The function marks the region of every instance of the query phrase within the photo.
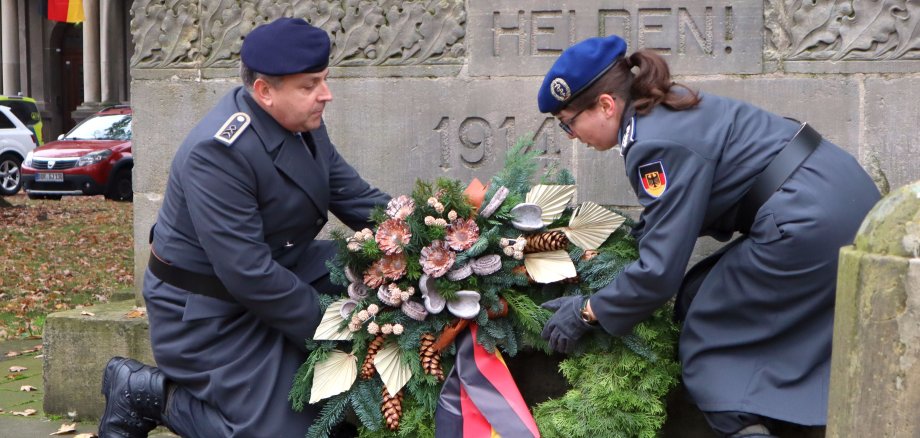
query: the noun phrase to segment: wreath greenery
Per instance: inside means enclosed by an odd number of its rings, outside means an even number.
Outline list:
[[[295,377],[289,397],[296,411],[310,402],[317,365],[329,360],[337,349],[348,349],[355,364],[371,362],[384,341],[398,347],[400,364],[412,373],[397,399],[387,396],[384,380],[377,374],[347,384],[343,392],[326,397],[318,419],[308,432],[307,437],[325,437],[350,408],[359,420],[360,437],[434,437],[434,417],[443,378],[423,358],[433,336],[438,337],[458,322],[450,312],[430,313],[420,322],[399,309],[400,302],[420,302],[416,293],[420,280],[435,288],[446,301],[457,300],[459,291],[478,290],[480,310],[470,319],[480,326],[476,341],[490,352],[497,349],[512,358],[522,347],[551,353],[540,333],[551,313],[538,305],[561,294],[589,294],[610,283],[638,255],[635,240],[629,235],[630,220],[618,229],[588,258],[585,250],[569,243],[566,249],[580,280],[558,283],[551,287],[533,283],[522,270],[523,262],[505,247],[522,232],[513,226],[513,207],[523,202],[539,170],[537,152],[526,152],[532,143],[521,139],[508,151],[504,168],[491,179],[483,207],[493,198],[500,187],[509,189],[505,201],[488,218],[476,214],[459,181],[440,179],[433,183],[418,181],[408,206],[405,198],[387,211],[380,207],[371,214],[376,230],[350,235],[338,230],[332,234],[341,247],[337,257],[328,264],[332,282],[344,286],[373,286],[367,298],[351,301],[336,328],[349,335],[347,340],[307,340],[310,355]],[[654,437],[665,421],[665,396],[676,385],[679,368],[676,358],[677,329],[670,317],[670,309],[661,308],[626,337],[612,337],[598,331],[579,343],[576,353],[561,362],[559,368],[570,389],[559,398],[546,400],[531,409],[543,437],[582,437],[595,436]],[[427,275],[445,267],[422,259],[422,250],[449,241],[457,244],[448,255],[455,258],[448,268],[468,264],[485,255],[505,254],[494,272],[449,281],[446,276]],[[539,178],[541,184],[572,185],[575,180],[568,171],[551,169]],[[450,344],[436,355],[444,372],[452,367],[456,350]],[[476,233],[466,223],[462,237],[448,236],[454,223],[468,218],[475,221]],[[392,225],[397,215],[406,226],[381,238],[367,238]],[[565,225],[574,212],[567,207],[548,229]],[[321,299],[324,310],[344,301],[324,295]],[[380,270],[388,251],[404,255]],[[395,414],[393,402],[398,408],[397,427],[387,426]]]

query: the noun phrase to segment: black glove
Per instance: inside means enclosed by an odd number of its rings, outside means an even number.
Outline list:
[[[542,338],[548,341],[551,348],[556,351],[566,353],[571,353],[579,338],[594,327],[582,319],[581,312],[584,303],[585,297],[578,295],[557,298],[543,303],[541,307],[555,312],[546,324],[541,334]]]

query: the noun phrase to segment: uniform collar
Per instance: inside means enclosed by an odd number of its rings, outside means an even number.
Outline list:
[[[626,108],[623,113],[620,122],[618,134],[620,151],[621,156],[625,156],[630,146],[635,142],[636,130],[636,111],[634,106],[631,101],[626,103]]]
[[[278,147],[290,136],[294,134],[282,127],[273,117],[260,107],[245,87],[241,87],[236,99],[239,110],[246,113],[251,116],[252,121],[250,126],[256,132],[269,154]]]

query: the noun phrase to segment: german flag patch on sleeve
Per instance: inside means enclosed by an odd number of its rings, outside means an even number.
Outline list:
[[[639,175],[641,184],[645,192],[654,198],[660,197],[666,189],[667,185],[667,179],[664,167],[661,161],[657,161],[639,166]]]

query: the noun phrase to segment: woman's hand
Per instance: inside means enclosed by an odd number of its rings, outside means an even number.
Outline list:
[[[555,312],[546,324],[541,334],[542,338],[547,340],[553,350],[567,354],[572,352],[577,341],[588,331],[595,327],[582,319],[582,311],[586,298],[578,295],[557,298],[543,303],[541,307]]]

